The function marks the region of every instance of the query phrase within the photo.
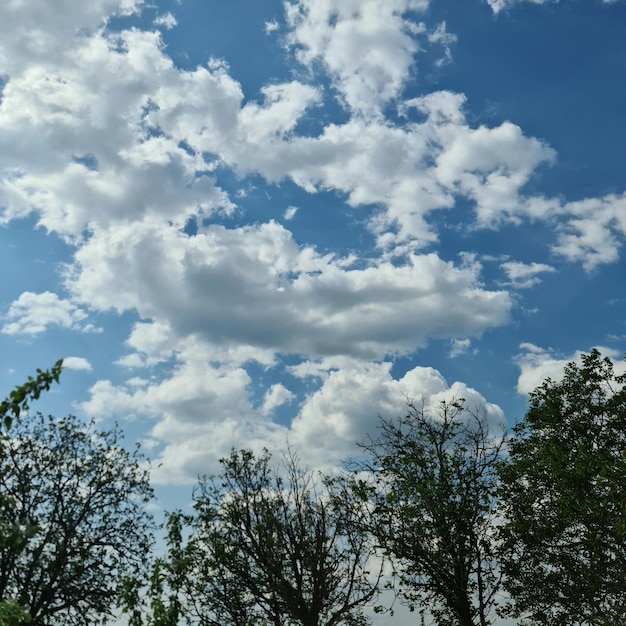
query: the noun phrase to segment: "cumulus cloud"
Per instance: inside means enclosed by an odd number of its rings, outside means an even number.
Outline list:
[[[571,362],[581,363],[581,356],[585,351],[578,351],[567,357],[557,355],[551,348],[542,348],[530,343],[524,343],[519,346],[523,351],[516,358],[516,362],[520,369],[517,385],[517,391],[521,394],[529,393],[539,386],[548,377],[556,381],[560,380],[563,376],[565,366]],[[596,348],[604,355],[614,360],[616,373],[621,374],[626,373],[626,363],[619,360],[623,355],[618,351],[607,347],[597,346]]]
[[[510,122],[494,128],[472,128],[464,118],[464,96],[441,90],[400,104],[404,111],[416,107],[426,118],[424,122],[391,125],[384,120],[355,115],[342,125],[327,124],[315,138],[294,133],[301,116],[322,101],[322,90],[298,81],[264,86],[260,101],[244,99],[243,90],[223,62],[214,61],[190,71],[180,71],[166,54],[159,33],[130,30],[117,33],[93,32],[63,41],[65,55],[35,62],[12,74],[4,88],[0,117],[0,198],[5,222],[37,211],[41,226],[73,238],[115,222],[157,216],[174,227],[221,211],[232,212],[234,205],[212,179],[211,171],[223,163],[242,173],[259,173],[272,182],[288,177],[308,191],[333,190],[347,194],[349,206],[383,207],[368,219],[381,248],[399,253],[436,242],[437,234],[427,221],[431,211],[453,207],[458,194],[473,200],[478,225],[489,228],[507,220],[551,218],[577,209],[554,200],[523,196],[523,188],[537,165],[554,160],[554,151]],[[310,2],[287,6],[293,43],[310,66],[335,36],[348,42],[351,31],[330,36],[344,22],[369,33],[373,13],[377,20],[368,48],[385,67],[400,68],[396,78],[381,74],[381,84],[396,94],[406,77],[408,62],[387,64],[385,59],[413,48],[416,33],[410,33],[408,14],[425,10],[426,2],[373,0],[357,5]],[[606,210],[603,230],[594,237],[582,214],[564,225],[555,251],[569,259],[593,264],[615,257],[619,234]],[[441,25],[429,34],[433,42],[451,42],[451,36]],[[368,73],[347,63],[340,73],[361,79]],[[611,235],[610,245],[601,248],[600,235]],[[375,102],[377,95],[358,96],[359,102]]]
[[[539,166],[555,161],[554,150],[510,121],[494,127],[471,125],[464,113],[464,95],[442,90],[403,102],[403,91],[421,45],[443,46],[445,58],[455,38],[444,26],[426,25],[428,0],[307,0],[286,3],[286,42],[310,75],[261,87],[260,94],[246,94],[226,63],[212,59],[188,71],[177,67],[167,53],[160,33],[131,29],[113,32],[105,28],[110,16],[139,11],[140,0],[96,0],[86,3],[37,1],[0,5],[0,61],[4,71],[0,117],[0,204],[3,223],[34,213],[40,225],[65,237],[76,249],[64,275],[70,298],[26,292],[11,304],[4,320],[3,333],[39,333],[52,325],[86,330],[86,308],[138,315],[118,364],[134,370],[158,365],[166,372],[155,379],[133,377],[120,386],[104,379],[94,384],[84,410],[95,415],[133,416],[153,420],[152,437],[160,442],[161,482],[176,482],[206,471],[233,445],[281,447],[287,436],[322,459],[325,453],[339,458],[375,421],[377,412],[388,415],[402,411],[402,392],[433,402],[457,393],[481,403],[485,398],[457,382],[449,386],[436,371],[420,367],[395,380],[385,357],[417,350],[433,338],[452,339],[452,354],[468,349],[472,339],[511,320],[511,294],[483,286],[480,264],[448,262],[426,247],[438,241],[431,213],[454,207],[460,197],[470,201],[467,224],[488,229],[523,220],[552,220],[558,236],[552,252],[591,269],[618,257],[625,231],[623,195],[575,202],[525,195],[526,184]],[[358,208],[376,239],[379,254],[360,259],[323,254],[272,220],[228,229],[214,222],[217,216],[235,214],[236,206],[214,178],[218,167],[278,183],[288,178],[307,192],[337,192],[351,209]],[[302,360],[292,375],[314,375],[320,386],[305,398],[291,427],[271,422],[271,411],[294,399],[285,385],[274,385],[254,398],[246,365],[251,361],[275,368],[283,353]],[[324,125],[307,135],[299,123],[338,94],[346,107],[346,120]],[[504,269],[514,286],[528,286],[549,266],[510,264]],[[521,365],[526,378],[550,360],[531,351]],[[381,112],[392,103],[404,117],[390,122]],[[277,203],[273,216],[290,220],[296,212]],[[324,92],[317,79],[329,77],[333,88]],[[175,25],[166,14],[157,18],[158,26]],[[192,236],[183,228],[191,220],[198,227]],[[492,0],[492,9],[501,10],[506,2]]]
[[[389,419],[407,412],[406,400],[413,401],[419,408],[423,405],[425,410],[435,410],[442,401],[464,398],[469,410],[477,412],[485,411],[490,422],[494,426],[503,422],[504,417],[500,408],[487,402],[479,392],[458,381],[449,385],[439,371],[429,367],[415,367],[397,380],[391,375],[391,363],[351,363],[341,369],[327,372],[320,387],[308,397],[292,424],[289,436],[291,442],[302,448],[317,465],[333,466],[358,451],[354,442],[362,441],[366,435],[375,433],[379,416]]]
[[[290,33],[287,39],[290,45],[295,46],[297,59],[305,65],[311,67],[317,62],[321,63],[333,79],[334,85],[351,111],[365,115],[375,115],[385,103],[399,96],[409,75],[418,47],[415,35],[425,32],[425,25],[408,18],[407,13],[422,13],[428,8],[428,0],[332,0],[326,3],[315,0],[301,0],[286,3],[286,15]]]
[[[27,2],[3,2],[0,11],[0,65],[9,75],[37,62],[45,63],[64,57],[64,45],[85,33],[92,33],[108,22],[111,17],[117,15],[128,15],[138,12],[145,0],[95,0],[88,2],[76,3],[72,0],[59,0],[53,3],[43,0],[34,0]]]
[[[63,235],[78,237],[88,228],[149,213],[183,224],[188,216],[233,208],[228,199],[214,184],[203,159],[186,151],[177,141],[150,133],[142,116],[152,93],[177,73],[170,59],[163,54],[159,34],[132,30],[116,34],[100,32],[68,41],[68,58],[58,65],[32,64],[22,72],[12,76],[4,89],[0,117],[0,172],[0,200],[3,222],[30,214],[36,207],[40,224]]]
[[[91,371],[92,367],[91,363],[84,357],[69,356],[63,359],[63,367],[69,369],[83,371]]]
[[[391,376],[391,363],[366,363],[344,358],[340,370],[336,359],[323,360],[316,365],[317,388],[307,396],[290,424],[281,425],[267,419],[267,412],[293,399],[293,394],[280,383],[268,388],[258,409],[254,408],[251,380],[244,368],[232,366],[213,367],[207,359],[210,353],[191,346],[167,379],[156,381],[129,379],[125,385],[117,386],[106,380],[99,381],[90,389],[91,399],[82,406],[85,411],[96,416],[112,415],[133,418],[150,415],[158,418],[149,436],[161,443],[155,460],[160,465],[153,478],[159,484],[186,484],[198,475],[217,471],[219,458],[226,455],[233,446],[259,450],[264,446],[274,450],[284,449],[287,443],[297,448],[304,462],[316,467],[331,469],[359,450],[355,444],[376,428],[379,415],[389,418],[405,413],[407,398],[428,410],[435,409],[442,401],[463,398],[471,411],[485,411],[490,422],[495,426],[503,421],[502,411],[495,405],[488,403],[479,392],[459,382],[449,385],[438,371],[427,367],[416,367],[398,379]]]
[[[81,323],[89,317],[84,310],[69,300],[61,299],[58,295],[48,291],[38,294],[26,291],[13,301],[4,317],[5,322],[2,329],[3,333],[11,335],[20,334],[36,334],[44,332],[50,326],[56,326],[78,330],[93,330],[93,326]]]
[[[283,385],[280,383],[276,383],[269,388],[265,394],[264,397],[261,409],[261,413],[265,415],[271,414],[276,408],[292,401],[296,396]]]
[[[212,354],[197,346],[191,346],[180,358],[170,375],[160,380],[143,381],[141,385],[132,384],[133,378],[124,385],[115,385],[106,379],[96,382],[90,390],[90,399],[83,404],[84,411],[97,417],[112,416],[134,419],[149,417],[157,418],[149,436],[163,443],[155,461],[159,465],[152,478],[159,484],[187,484],[199,475],[218,471],[218,459],[227,454],[232,446],[260,449],[264,446],[275,449],[286,441],[283,429],[264,418],[253,406],[250,387],[252,381],[244,368],[223,365],[213,366],[210,361]],[[275,401],[285,393],[275,390]]]
[[[619,257],[619,253],[626,235],[626,194],[619,195],[611,194],[601,198],[565,203],[561,211],[567,218],[561,225],[557,243],[552,248],[553,252],[562,256],[568,260],[581,262],[584,268],[590,271],[602,264],[615,262]]]
[[[312,357],[341,354],[378,359],[390,353],[408,353],[425,344],[429,338],[479,336],[485,329],[507,323],[512,302],[507,292],[485,290],[480,283],[480,266],[476,263],[457,266],[432,254],[414,255],[403,265],[382,261],[366,268],[352,268],[345,259],[319,255],[312,247],[298,246],[289,231],[275,222],[233,229],[212,225],[191,237],[172,229],[162,229],[158,222],[136,223],[99,231],[76,254],[75,272],[66,283],[76,299],[99,309],[136,310],[140,316],[168,324],[179,338],[196,334],[216,345],[238,345],[279,352],[297,353]]]

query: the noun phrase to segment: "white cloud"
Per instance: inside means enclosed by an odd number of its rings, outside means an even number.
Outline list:
[[[446,21],[444,21],[437,25],[437,26],[433,31],[428,34],[427,38],[430,43],[436,43],[442,46],[444,51],[444,56],[439,59],[435,64],[439,66],[452,61],[452,55],[451,46],[457,42],[457,36],[447,31]]]
[[[88,228],[149,213],[158,214],[181,225],[190,215],[209,214],[217,210],[230,210],[233,206],[207,175],[208,167],[201,157],[192,155],[171,139],[149,135],[143,115],[152,95],[160,85],[176,79],[177,72],[169,58],[164,55],[159,34],[132,30],[115,35],[99,32],[64,42],[68,55],[54,63],[31,64],[23,72],[12,75],[4,89],[0,119],[0,196],[5,221],[26,215],[36,207],[42,225],[63,235],[78,237]],[[81,158],[89,156],[90,168]]]
[[[90,389],[91,397],[83,406],[84,411],[98,417],[113,415],[130,419],[148,415],[156,420],[149,437],[161,443],[154,461],[160,465],[153,478],[157,484],[187,484],[197,476],[218,470],[217,460],[228,453],[232,446],[259,450],[264,446],[275,451],[284,449],[288,442],[296,448],[305,463],[330,470],[359,450],[355,444],[369,433],[375,433],[379,415],[391,418],[406,412],[406,398],[435,409],[442,400],[464,397],[469,410],[484,411],[493,425],[503,422],[502,411],[496,406],[488,403],[480,393],[458,381],[449,386],[440,373],[432,368],[416,367],[398,380],[391,376],[391,363],[366,363],[344,358],[341,369],[336,369],[337,360],[328,359],[318,363],[319,385],[304,401],[290,425],[279,425],[267,419],[267,413],[277,406],[293,401],[293,394],[280,383],[268,387],[258,410],[253,407],[251,379],[245,369],[235,366],[213,366],[207,358],[209,354],[195,346],[187,350],[168,378],[158,381],[129,379],[125,385],[115,386],[108,381],[99,381]]]
[[[106,380],[99,381],[90,388],[90,399],[81,406],[85,412],[98,417],[111,416],[129,418],[148,417],[157,418],[150,435],[161,443],[161,449],[154,461],[160,466],[153,472],[153,480],[158,484],[187,484],[198,476],[219,470],[217,460],[228,453],[232,446],[260,448],[264,445],[275,450],[285,442],[284,430],[263,418],[252,406],[249,375],[243,368],[228,366],[212,366],[202,347],[192,346],[183,354],[169,377],[137,385],[131,384],[133,379],[118,387]]]
[[[63,367],[71,370],[90,371],[93,369],[90,363],[87,359],[83,357],[70,356],[63,359]]]
[[[267,36],[268,35],[269,35],[276,31],[280,29],[279,23],[275,20],[269,20],[271,21],[266,21],[264,25],[264,30]]]
[[[518,289],[529,288],[541,282],[541,279],[537,276],[542,273],[550,273],[556,271],[554,267],[546,264],[533,262],[529,264],[518,262],[509,261],[502,264],[501,267],[507,275],[510,285]]]
[[[64,56],[65,46],[81,33],[92,33],[107,22],[114,15],[127,15],[138,12],[145,0],[95,0],[77,3],[73,0],[56,0],[52,2],[44,0],[2,2],[0,9],[0,65],[10,76],[35,62],[46,63]]]
[[[558,0],[487,0],[487,2],[496,14],[514,5],[524,1],[539,5],[544,4],[548,2],[558,2]]]
[[[517,391],[521,394],[529,393],[538,387],[547,378],[557,381],[563,377],[565,366],[571,362],[581,363],[581,356],[584,352],[579,350],[567,357],[557,356],[554,351],[549,348],[545,349],[529,343],[524,343],[519,346],[524,352],[520,353],[515,359],[520,369],[517,385]],[[606,347],[598,346],[597,348],[602,354],[614,360],[616,374],[626,373],[626,363],[618,360],[623,356],[619,351]]]
[[[278,407],[290,402],[295,399],[295,395],[279,382],[271,386],[265,393],[261,409],[261,413],[264,415],[269,415]]]
[[[465,398],[467,407],[473,411],[485,410],[490,421],[494,426],[505,420],[500,408],[487,402],[479,392],[458,381],[449,386],[439,371],[429,367],[415,367],[398,380],[391,376],[391,363],[352,363],[339,370],[328,372],[320,387],[307,398],[292,424],[289,435],[290,441],[302,450],[309,460],[317,466],[332,467],[358,451],[354,443],[364,439],[367,434],[375,435],[379,416],[389,419],[407,412],[407,399],[428,410],[434,409],[444,400]]]
[[[451,339],[451,346],[449,354],[450,358],[455,358],[462,355],[466,354],[469,350],[471,346],[471,339]]]
[[[343,260],[317,254],[313,248],[298,246],[287,229],[274,222],[234,229],[211,225],[192,237],[172,229],[163,229],[158,221],[140,222],[99,231],[77,251],[75,267],[66,284],[76,299],[98,309],[136,310],[140,316],[169,326],[177,338],[195,335],[216,346],[249,346],[255,349],[318,356],[342,354],[376,359],[391,353],[410,353],[434,337],[478,337],[485,329],[507,323],[512,302],[507,292],[485,290],[480,283],[480,267],[477,263],[459,266],[443,261],[433,254],[411,256],[403,266],[384,261],[359,269],[345,267]]]
[[[552,2],[559,2],[559,0],[487,0],[487,2],[495,14],[498,14],[500,11],[505,10],[513,6],[522,2],[529,2],[533,4],[540,5],[546,4]],[[620,0],[601,0],[605,4],[612,4]]]
[[[494,228],[501,220],[514,219],[526,212],[525,203],[520,197],[520,190],[528,181],[532,173],[541,163],[554,161],[555,152],[538,139],[525,137],[520,127],[506,121],[498,127],[490,128],[482,126],[476,129],[458,125],[437,128],[444,149],[437,159],[436,176],[441,183],[476,202],[476,216],[480,226]]]
[[[167,12],[167,13],[157,16],[153,22],[154,25],[159,26],[163,26],[169,30],[173,28],[177,25],[177,20],[171,12]]]
[[[587,199],[575,202],[565,203],[561,211],[567,218],[561,225],[557,243],[552,247],[552,251],[564,257],[568,260],[582,262],[584,268],[590,271],[600,265],[617,261],[626,233],[626,193],[619,196],[612,194],[596,199]]]
[[[555,153],[541,141],[526,137],[518,127],[508,122],[496,128],[470,128],[462,112],[464,96],[442,91],[403,103],[404,110],[414,106],[427,117],[424,122],[395,126],[379,119],[352,118],[342,125],[328,124],[317,137],[299,137],[293,132],[303,114],[322,100],[321,90],[295,81],[263,87],[261,102],[245,101],[241,86],[229,74],[226,64],[215,61],[191,71],[179,71],[166,54],[158,33],[134,30],[113,34],[97,31],[63,41],[63,55],[36,61],[12,75],[4,89],[0,120],[0,193],[5,222],[37,210],[40,224],[64,235],[78,238],[88,229],[93,231],[113,223],[156,215],[178,228],[188,219],[234,209],[226,194],[216,187],[209,174],[218,162],[244,173],[257,172],[274,182],[289,177],[308,191],[335,190],[347,194],[350,206],[382,206],[369,223],[382,249],[401,254],[437,241],[437,234],[426,221],[431,211],[454,206],[456,194],[473,199],[479,226],[494,227],[504,220],[539,219],[567,214],[568,209],[555,200],[522,196],[523,187],[538,164],[552,161]],[[374,13],[383,15],[367,43],[376,59],[396,54],[413,39],[404,12],[425,10],[426,2],[372,0],[358,5],[311,2],[288,6],[293,36],[314,57],[324,51],[328,37],[350,38],[351,28],[366,29]],[[580,239],[577,228],[585,228],[584,215],[564,229],[554,250],[572,260],[583,260],[588,264],[614,258],[619,242],[609,220],[600,234],[613,233],[613,239]],[[452,36],[441,25],[427,35],[435,42],[450,43]],[[349,63],[340,71],[359,80],[368,73]],[[402,69],[391,89],[395,94],[406,77]],[[343,21],[351,25],[347,33],[334,33]],[[216,156],[210,163],[199,155],[208,152]],[[377,96],[371,94],[361,101],[376,102]]]
[[[87,313],[69,300],[60,299],[57,295],[48,291],[38,294],[26,291],[21,294],[16,300],[12,302],[4,318],[5,322],[2,329],[3,333],[11,335],[18,334],[36,334],[45,332],[48,326],[58,326],[78,330],[90,330],[85,325],[81,324],[87,317]]]
[[[298,210],[298,207],[293,206],[289,206],[285,211],[284,215],[284,219],[286,220],[290,220],[294,217]]]
[[[377,115],[381,106],[400,95],[411,70],[418,47],[415,36],[425,31],[425,27],[406,16],[410,12],[424,12],[428,6],[428,0],[302,0],[296,3],[286,2],[287,23],[291,30],[287,39],[290,44],[297,47],[296,55],[300,62],[311,68],[320,61],[333,79],[334,85],[352,111],[365,115]]]
[[[464,95],[441,90],[406,102],[400,100],[420,45],[443,46],[445,58],[455,37],[442,25],[432,27],[414,20],[428,8],[427,0],[306,0],[286,4],[289,45],[309,71],[310,85],[298,80],[264,86],[258,99],[244,91],[224,62],[212,60],[189,71],[177,68],[166,52],[160,33],[135,29],[113,34],[102,28],[111,14],[136,11],[142,3],[129,0],[96,0],[89,2],[37,0],[0,5],[0,65],[8,76],[0,107],[0,202],[4,222],[35,212],[41,225],[68,238],[77,248],[65,278],[72,300],[27,292],[12,304],[4,321],[4,333],[41,332],[50,325],[87,329],[85,308],[134,312],[143,320],[134,326],[118,364],[127,368],[172,367],[161,379],[129,379],[124,386],[101,380],[92,387],[86,410],[97,415],[142,416],[156,421],[152,436],[161,442],[162,482],[176,482],[206,471],[232,444],[282,446],[287,434],[319,457],[344,455],[381,412],[402,412],[402,391],[433,401],[455,392],[480,402],[482,396],[458,383],[449,387],[437,371],[418,367],[397,381],[381,360],[394,353],[412,353],[433,338],[451,339],[451,356],[469,348],[473,337],[509,321],[513,301],[507,291],[486,289],[477,262],[458,265],[422,251],[439,237],[429,219],[434,211],[454,207],[459,197],[472,201],[477,226],[496,229],[503,221],[551,220],[558,234],[553,253],[591,269],[618,257],[626,231],[623,195],[570,203],[553,198],[525,197],[525,186],[538,166],[554,161],[554,150],[509,121],[496,127],[472,127],[464,115]],[[360,207],[383,253],[366,263],[322,254],[273,221],[234,229],[205,223],[219,212],[232,213],[236,207],[210,176],[217,166],[279,182],[287,178],[309,192],[334,191],[346,196],[349,207]],[[320,386],[306,398],[291,429],[274,424],[263,414],[293,399],[285,385],[275,386],[254,398],[246,365],[250,360],[274,368],[284,352],[303,356],[293,375],[316,374]],[[328,123],[313,136],[299,134],[299,121],[334,94],[315,86],[320,71],[327,74],[350,115],[343,123]],[[548,265],[510,263],[504,269],[515,286],[528,286]],[[520,388],[527,388],[553,357],[533,352],[521,365]],[[382,107],[395,103],[406,118],[397,123],[381,118]],[[292,219],[296,209],[277,202],[274,216]],[[191,237],[180,231],[189,218],[197,221],[198,233]],[[505,0],[492,0],[492,9],[504,8]],[[163,27],[174,21],[161,15]]]

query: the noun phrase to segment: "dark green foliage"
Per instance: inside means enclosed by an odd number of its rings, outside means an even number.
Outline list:
[[[223,471],[219,476],[202,481],[197,488],[193,532],[189,547],[192,563],[191,595],[194,599],[200,624],[208,626],[360,626],[369,623],[362,613],[362,608],[372,602],[378,594],[378,581],[374,571],[371,578],[367,568],[371,550],[369,539],[350,520],[350,514],[317,482],[310,471],[301,469],[292,455],[287,456],[282,468],[272,469],[268,451],[256,458],[250,451],[234,452],[222,461]]]
[[[502,436],[491,437],[485,416],[469,413],[461,399],[450,403],[443,402],[434,415],[410,404],[407,416],[394,420],[381,419],[379,435],[361,444],[370,457],[369,461],[357,464],[352,485],[353,494],[369,507],[368,529],[394,564],[397,594],[413,609],[419,609],[423,617],[429,615],[440,626],[472,626],[489,624],[499,584],[499,577],[494,557],[494,523],[496,504],[496,466],[502,443]]]
[[[142,469],[138,452],[129,453],[121,447],[121,434],[117,427],[105,432],[97,432],[93,423],[85,425],[72,416],[58,420],[38,414],[25,419],[14,420],[10,436],[4,439],[0,461],[0,529],[0,598],[15,600],[30,613],[33,626],[50,626],[60,624],[82,626],[98,623],[115,608],[123,574],[139,572],[150,548],[151,519],[144,508],[152,495],[146,470]]]
[[[22,624],[28,624],[31,622],[29,613],[14,600],[8,600],[6,601],[0,601],[0,626],[19,626]]]
[[[502,491],[506,523],[502,531],[503,548],[502,557],[506,586],[515,601],[508,611],[511,615],[526,617],[522,623],[555,626],[595,625],[612,626],[625,623],[626,612],[626,376],[615,376],[611,361],[594,350],[582,358],[582,366],[571,363],[566,367],[564,378],[559,382],[548,379],[531,394],[529,410],[509,443],[510,458],[501,465]]]

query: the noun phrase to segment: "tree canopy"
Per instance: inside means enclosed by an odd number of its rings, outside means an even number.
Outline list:
[[[409,412],[403,417],[391,420],[380,418],[379,434],[361,444],[369,459],[356,464],[352,490],[368,507],[370,513],[367,528],[393,563],[396,576],[396,592],[410,606],[433,618],[436,624],[462,626],[487,625],[494,606],[499,580],[494,551],[493,526],[496,504],[496,466],[503,442],[502,433],[490,434],[486,416],[468,411],[462,398],[451,402],[442,402],[434,413],[409,403]]]
[[[259,456],[242,449],[221,460],[223,470],[220,475],[201,481],[196,491],[190,554],[193,590],[203,601],[200,614],[202,624],[245,626],[257,625],[354,626],[369,623],[361,611],[363,607],[373,602],[379,592],[376,571],[370,573],[371,541],[351,520],[351,513],[339,504],[328,491],[328,483],[317,479],[311,471],[300,467],[298,460],[291,454],[286,455],[281,465],[273,467],[267,450]]]
[[[410,403],[406,414],[396,419],[380,419],[379,430],[360,443],[362,454],[347,473],[332,478],[303,467],[291,448],[276,464],[268,451],[231,450],[217,475],[200,479],[193,493],[193,512],[167,515],[167,553],[150,560],[153,522],[145,507],[152,497],[146,466],[138,448],[125,450],[119,426],[103,431],[72,416],[59,419],[26,412],[30,403],[59,378],[61,363],[30,378],[0,404],[0,416],[6,432],[0,436],[0,626],[81,626],[99,623],[122,604],[132,626],[362,626],[372,622],[366,610],[377,602],[387,562],[392,566],[386,584],[405,603],[438,626],[489,626],[496,612],[530,626],[615,626],[626,619],[626,502],[623,491],[626,468],[626,375],[616,375],[612,362],[595,350],[566,366],[562,380],[547,379],[530,394],[530,408],[509,437],[489,423],[485,412],[469,410],[462,398],[440,403],[433,411]],[[496,607],[501,590],[511,597],[503,608]]]
[[[500,494],[505,522],[501,534],[502,544],[501,558],[506,587],[514,600],[507,613],[521,618],[524,624],[559,626],[613,626],[624,622],[626,615],[626,499],[623,492],[626,469],[626,375],[615,375],[613,363],[596,349],[582,356],[582,364],[569,363],[561,381],[547,379],[530,396],[530,407],[523,421],[518,424],[508,444],[509,456],[500,466],[502,485]]]
[[[93,423],[83,424],[73,415],[59,420],[38,414],[14,420],[9,436],[4,439],[0,456],[0,493],[3,501],[0,510],[0,598],[14,600],[28,611],[33,626],[49,626],[60,623],[79,626],[98,623],[115,608],[123,575],[140,571],[150,549],[152,521],[145,506],[152,496],[147,470],[142,467],[139,451],[128,452],[121,445],[121,433],[118,427],[99,432]]]

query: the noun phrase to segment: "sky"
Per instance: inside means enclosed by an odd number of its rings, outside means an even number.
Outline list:
[[[0,385],[5,393],[36,370],[66,358],[61,382],[36,408],[57,414],[74,413],[106,425],[118,419],[130,443],[138,440],[152,461],[159,508],[170,510],[189,501],[196,476],[214,472],[231,447],[280,451],[289,442],[310,466],[330,471],[357,450],[354,443],[375,429],[379,416],[401,415],[408,397],[434,407],[442,398],[465,397],[469,406],[484,406],[493,422],[515,423],[525,415],[528,393],[548,375],[558,377],[564,363],[597,346],[623,369],[626,335],[625,259],[626,199],[623,168],[626,161],[626,3],[619,0],[160,0],[10,0],[0,3],[0,346],[3,356]]]

